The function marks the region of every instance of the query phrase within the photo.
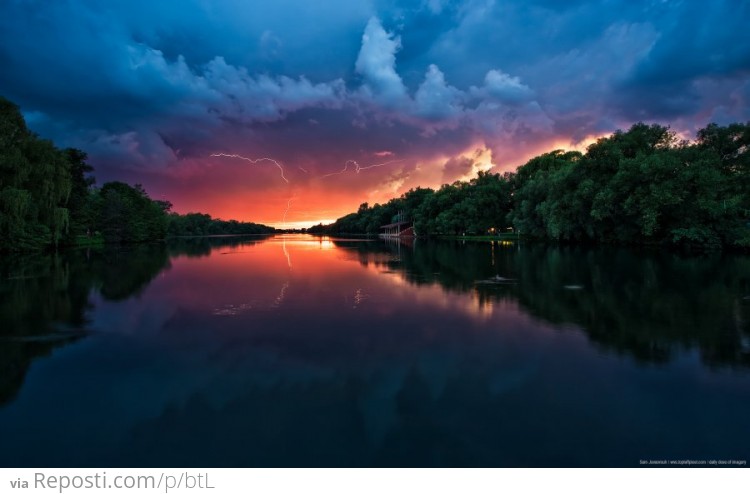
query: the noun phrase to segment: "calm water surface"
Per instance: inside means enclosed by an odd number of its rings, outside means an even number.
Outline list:
[[[266,238],[197,239],[117,250],[79,251],[58,256],[2,259],[0,272],[0,466],[637,466],[642,459],[750,459],[750,258],[738,256],[693,257],[614,250],[567,249],[502,243],[418,242],[412,245],[289,235]]]

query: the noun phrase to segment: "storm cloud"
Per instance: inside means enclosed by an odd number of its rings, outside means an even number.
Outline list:
[[[614,0],[563,2],[550,0],[526,1],[332,1],[316,4],[299,0],[282,0],[271,5],[236,0],[167,2],[70,0],[51,2],[13,0],[0,5],[0,94],[20,104],[32,129],[62,146],[74,146],[87,151],[100,179],[136,179],[158,194],[169,195],[181,210],[204,208],[221,215],[247,215],[292,193],[311,196],[298,217],[333,216],[367,200],[382,200],[418,185],[434,186],[488,166],[500,171],[512,169],[534,154],[558,147],[573,147],[638,121],[667,123],[687,137],[711,121],[721,123],[750,120],[750,39],[744,32],[750,16],[747,2],[674,0],[634,2]],[[286,165],[292,186],[277,183],[271,170],[208,157],[215,152],[274,157]],[[324,175],[340,170],[350,158],[369,165],[398,159],[389,165],[322,179]],[[256,195],[245,209],[232,209],[218,200]],[[339,202],[325,209],[311,197],[322,192]]]

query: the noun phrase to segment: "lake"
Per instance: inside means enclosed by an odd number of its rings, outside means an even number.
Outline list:
[[[156,245],[4,258],[0,263],[0,467],[284,466],[638,466],[641,460],[749,460],[750,452],[750,257],[733,255],[689,256],[618,249],[558,247],[509,242],[414,241],[409,242],[284,235],[277,236],[182,239]]]

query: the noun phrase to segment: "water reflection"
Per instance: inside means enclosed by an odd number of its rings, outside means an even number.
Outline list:
[[[561,249],[499,243],[417,242],[412,244],[290,235],[270,238],[183,239],[167,244],[3,261],[0,310],[2,366],[0,405],[0,465],[11,466],[211,466],[335,466],[636,465],[640,457],[747,457],[747,446],[733,424],[741,423],[748,401],[750,263],[747,257],[682,258],[671,255],[615,250]]]
[[[37,357],[47,355],[55,348],[83,337],[89,328],[88,312],[92,309],[90,296],[94,291],[107,300],[123,300],[141,292],[160,271],[169,267],[169,256],[164,246],[137,246],[132,248],[112,250],[80,250],[61,255],[36,255],[4,258],[0,264],[0,351],[3,371],[0,375],[0,406],[15,397],[32,360]]]
[[[601,347],[623,353],[645,362],[665,362],[681,350],[697,347],[705,364],[712,366],[750,366],[750,257],[726,255],[687,257],[671,253],[644,252],[622,249],[592,249],[551,247],[539,245],[519,245],[507,242],[480,243],[464,242],[421,242],[415,250],[391,242],[386,251],[380,243],[356,245],[357,259],[363,266],[376,265],[382,272],[395,274],[415,285],[439,284],[445,290],[473,293],[477,309],[489,309],[499,300],[516,300],[528,313],[558,325],[573,324]]]

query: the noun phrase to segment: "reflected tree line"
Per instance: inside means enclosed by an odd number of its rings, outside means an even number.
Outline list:
[[[164,245],[138,245],[125,249],[85,249],[69,251],[64,254],[42,254],[6,257],[0,263],[0,356],[0,404],[7,402],[15,396],[33,359],[48,354],[58,347],[85,337],[89,328],[87,314],[92,307],[91,295],[98,292],[104,300],[124,300],[142,291],[160,271],[169,267],[169,254]]]
[[[584,329],[589,340],[606,350],[628,355],[641,362],[668,363],[683,349],[697,349],[703,362],[710,367],[750,367],[750,257],[721,255],[690,257],[674,253],[611,248],[562,247],[491,242],[430,241],[417,243],[413,249],[398,244],[362,243],[357,245],[359,261],[364,264],[375,263],[415,284],[438,284],[450,291],[475,293],[481,305],[502,300],[516,301],[531,315],[557,325],[574,325]]]
[[[95,293],[105,300],[120,301],[141,293],[161,271],[170,268],[170,259],[178,256],[199,257],[208,255],[213,247],[230,247],[257,241],[241,237],[213,238],[180,239],[166,244],[137,244],[113,248],[78,249],[57,253],[5,256],[0,262],[0,405],[9,401],[15,396],[33,359],[47,355],[56,348],[85,337],[90,329],[87,315],[92,307],[91,297]]]
[[[712,367],[750,367],[750,257],[723,255],[685,257],[672,253],[604,248],[597,249],[513,244],[504,242],[418,241],[413,248],[390,242],[334,242],[353,252],[362,265],[375,264],[417,285],[437,283],[450,292],[474,293],[480,304],[490,304],[501,300],[516,301],[529,314],[557,325],[574,325],[581,328],[590,340],[602,348],[649,363],[668,363],[683,349],[697,349],[704,363]],[[179,239],[163,244],[141,244],[117,248],[79,249],[62,253],[4,257],[0,264],[0,405],[13,399],[21,385],[32,360],[87,335],[93,293],[108,301],[124,300],[143,291],[161,270],[170,269],[170,259],[180,256],[203,257],[215,250],[262,242],[263,238],[231,237]]]
[[[240,236],[188,237],[177,237],[170,239],[166,246],[171,257],[184,256],[191,258],[195,258],[206,257],[210,255],[212,250],[227,248],[234,248],[242,245],[244,246],[257,244],[268,238],[270,235],[254,235],[251,237],[239,235]]]

